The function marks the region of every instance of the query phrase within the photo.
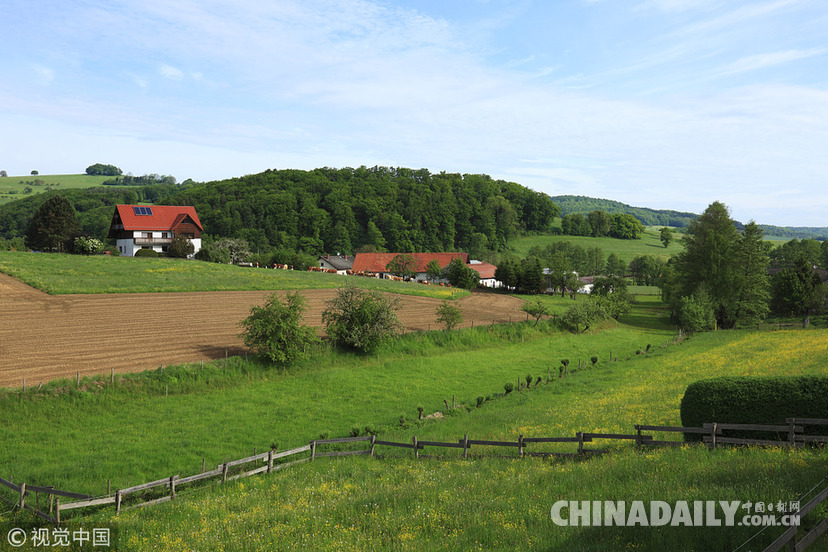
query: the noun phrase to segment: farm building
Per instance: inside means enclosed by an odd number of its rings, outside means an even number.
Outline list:
[[[346,255],[322,255],[318,257],[319,267],[328,270],[335,270],[337,274],[344,275],[351,271],[353,266],[355,257]]]
[[[471,260],[468,265],[468,266],[479,273],[480,277],[480,285],[491,288],[499,288],[503,286],[503,283],[495,279],[495,272],[497,268],[494,264],[476,260]]]
[[[455,258],[460,258],[464,263],[469,264],[468,253],[451,252],[449,253],[357,253],[352,268],[353,274],[366,274],[381,278],[392,278],[386,267],[397,255],[410,255],[415,261],[414,270],[416,274],[415,279],[427,281],[431,279],[426,272],[428,263],[436,259],[442,270]]]
[[[200,250],[203,228],[194,207],[190,206],[169,206],[117,205],[111,223],[108,238],[115,238],[118,249],[123,256],[134,256],[139,249],[152,249],[158,252],[165,252],[175,236],[181,235],[189,239],[194,247],[194,253]]]

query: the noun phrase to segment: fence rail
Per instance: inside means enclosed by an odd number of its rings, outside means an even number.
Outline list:
[[[215,469],[184,477],[177,475],[117,490],[113,496],[99,497],[59,490],[49,487],[19,484],[0,478],[0,485],[9,489],[17,495],[17,502],[0,497],[17,507],[28,509],[38,516],[52,523],[60,524],[61,512],[91,507],[114,505],[117,514],[121,509],[142,507],[174,500],[178,487],[210,479],[219,479],[224,482],[251,476],[260,473],[271,473],[315,458],[366,455],[374,456],[376,446],[383,446],[413,450],[415,459],[425,447],[461,449],[463,457],[467,457],[470,447],[504,447],[517,448],[518,456],[546,456],[576,457],[607,452],[601,449],[586,449],[585,445],[600,440],[634,441],[638,448],[645,446],[672,446],[692,444],[684,441],[660,441],[643,432],[659,432],[703,435],[703,442],[711,448],[725,444],[744,445],[803,446],[807,443],[828,443],[828,436],[804,435],[804,426],[828,426],[828,420],[820,419],[786,418],[786,425],[712,423],[697,427],[649,425],[636,425],[634,434],[579,432],[573,437],[525,437],[521,434],[513,441],[470,439],[467,434],[456,442],[419,440],[415,435],[410,443],[379,440],[374,435],[368,436],[313,440],[307,445],[279,452],[275,449],[219,464]],[[765,552],[776,552],[787,544],[794,542],[791,549],[801,552],[828,529],[828,516],[797,542],[797,527],[788,528]],[[786,433],[787,440],[750,439],[722,437],[723,430],[729,430]],[[576,452],[528,451],[527,447],[550,443],[578,444]],[[318,452],[318,446],[350,444],[367,443],[370,448],[358,450]],[[33,508],[25,499],[32,493],[50,495],[49,512],[41,511],[38,501]],[[828,487],[794,514],[803,517],[828,497]],[[168,494],[143,500],[145,494],[156,489],[169,489]],[[257,463],[265,464],[249,470],[230,473],[234,468]],[[141,496],[136,504],[125,506],[123,501],[132,494]],[[310,455],[278,464],[274,462],[310,452]],[[60,497],[76,500],[61,504]]]

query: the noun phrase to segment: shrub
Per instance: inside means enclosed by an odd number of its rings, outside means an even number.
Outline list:
[[[318,440],[324,440],[328,439],[330,434],[329,431],[321,431],[318,436]]]
[[[84,236],[79,236],[74,239],[73,248],[75,253],[90,255],[103,253],[104,245],[102,241],[96,238]]]
[[[723,423],[784,425],[786,418],[828,418],[828,376],[775,376],[771,377],[725,377],[702,380],[689,385],[682,399],[680,408],[682,425],[686,427],[700,427],[705,423],[717,422]],[[739,437],[777,439],[775,435],[762,437],[756,432],[746,432]],[[685,440],[701,440],[699,435],[686,435]]]
[[[399,303],[396,299],[390,300],[377,291],[368,291],[350,286],[338,288],[336,297],[326,303],[326,308],[322,314],[328,336],[337,345],[366,352],[374,350],[386,341],[395,338],[403,328],[395,313]]]
[[[437,322],[444,324],[446,331],[450,331],[459,324],[463,322],[463,316],[460,308],[455,303],[451,302],[447,299],[443,299],[443,300],[436,310],[437,318]]]
[[[359,436],[361,431],[359,427],[360,426],[353,426],[350,431],[350,436],[353,437],[357,437]]]
[[[693,296],[683,297],[679,300],[678,307],[678,317],[682,328],[691,333],[708,331],[713,329],[715,324],[715,318],[712,304],[706,293],[700,293]]]
[[[590,360],[591,360],[592,365],[595,366],[597,363],[599,359],[598,356],[592,356]]]
[[[141,249],[135,252],[134,257],[142,257],[155,258],[159,256],[155,250],[151,249]]]
[[[527,374],[525,378],[527,387],[528,388],[531,384],[533,380],[533,378],[531,374]]]
[[[241,336],[245,345],[251,348],[260,356],[270,361],[285,365],[302,356],[309,345],[315,344],[318,340],[316,329],[301,324],[303,314],[307,308],[305,299],[300,293],[287,293],[284,304],[276,293],[272,294],[264,306],[252,306],[249,316],[240,323],[243,328]]]
[[[179,234],[173,238],[168,248],[167,255],[174,258],[186,258],[190,256],[194,253],[194,245],[189,239]]]
[[[476,404],[478,408],[479,407],[484,403],[485,399],[483,396],[478,396],[476,400]]]
[[[505,384],[504,385],[504,389],[506,394],[508,394],[512,392],[514,388],[514,385],[510,382]]]

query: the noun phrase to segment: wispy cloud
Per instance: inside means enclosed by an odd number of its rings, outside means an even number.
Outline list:
[[[791,50],[753,55],[741,58],[730,64],[722,68],[719,72],[721,74],[733,74],[762,69],[816,56],[824,55],[828,50],[825,48],[814,48],[805,50]]]

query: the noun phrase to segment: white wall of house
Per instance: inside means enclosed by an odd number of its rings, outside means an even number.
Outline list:
[[[116,245],[122,256],[134,256],[137,251],[141,249],[152,249],[159,253],[163,253],[163,247],[170,244],[168,242],[160,243],[141,243],[141,239],[172,239],[173,235],[173,231],[135,231],[132,238],[126,239],[116,239]],[[190,240],[194,247],[194,251],[193,255],[200,250],[202,241],[201,238],[195,238]]]

